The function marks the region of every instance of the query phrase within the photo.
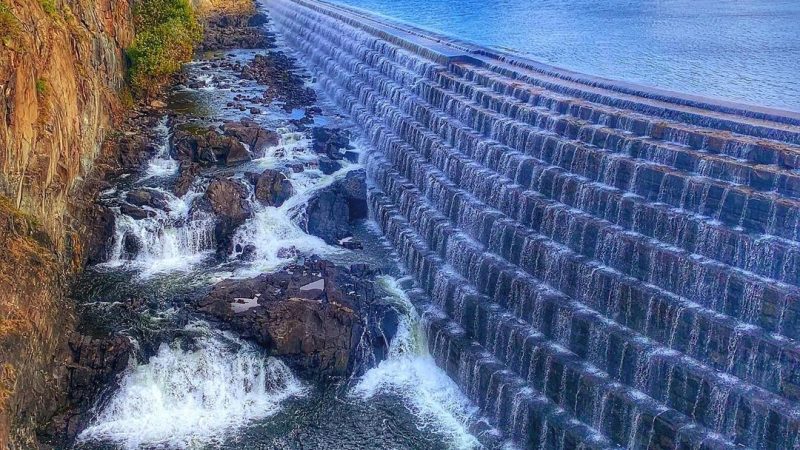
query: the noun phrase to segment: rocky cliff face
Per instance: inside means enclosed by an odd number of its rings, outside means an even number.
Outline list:
[[[66,210],[69,192],[89,170],[119,105],[119,95],[123,87],[125,68],[123,49],[133,37],[129,0],[102,0],[89,2],[78,0],[3,0],[12,18],[7,19],[12,24],[0,46],[0,140],[4,148],[0,160],[0,189],[17,207],[38,217],[50,236],[58,237],[64,234],[62,217]]]
[[[124,49],[133,37],[129,0],[0,0],[0,280],[0,432],[0,448],[31,447],[37,423],[53,414],[70,359],[67,342],[74,323],[70,303],[65,300],[66,281],[70,272],[80,267],[85,256],[85,221],[74,219],[83,214],[85,180],[107,136],[121,112],[125,70]]]

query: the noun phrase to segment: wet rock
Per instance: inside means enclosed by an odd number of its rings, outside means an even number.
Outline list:
[[[242,222],[251,216],[250,206],[247,202],[247,189],[238,181],[225,178],[217,178],[210,183],[203,198],[208,201],[213,212],[219,217],[226,217],[238,222]]]
[[[306,210],[307,219],[306,226],[308,232],[320,237],[328,243],[336,245],[343,239],[351,235],[352,223],[366,217],[368,210],[366,198],[366,177],[363,169],[349,172],[346,177],[334,183],[321,191],[309,201]]]
[[[181,161],[192,161],[204,165],[223,164],[230,165],[251,160],[250,154],[239,140],[231,136],[220,134],[213,129],[179,128],[173,132],[171,151],[172,157]]]
[[[251,174],[251,180],[255,187],[255,198],[265,206],[280,206],[294,194],[293,187],[286,175],[279,171],[271,169],[267,169],[259,175],[255,174]]]
[[[257,13],[248,19],[247,25],[252,27],[256,27],[267,24],[269,20],[265,14],[261,13]]]
[[[250,147],[251,151],[257,154],[261,154],[265,149],[279,144],[279,135],[273,131],[264,129],[252,122],[228,122],[223,125],[224,134],[234,137]]]
[[[120,137],[117,143],[116,155],[119,168],[126,171],[139,169],[157,150],[150,137],[142,134],[127,134]]]
[[[351,150],[349,132],[345,130],[334,128],[316,127],[312,129],[312,149],[317,153],[326,155],[332,159],[341,159],[345,156],[343,150]]]
[[[313,89],[307,86],[304,80],[296,73],[293,60],[281,52],[272,51],[263,55],[256,55],[250,64],[244,66],[241,70],[242,78],[255,80],[270,87],[264,94],[264,101],[269,102],[278,101],[283,103],[283,107],[286,111],[311,105],[316,101],[316,95]]]
[[[137,206],[126,203],[120,204],[120,211],[124,214],[129,216],[136,220],[140,220],[153,217],[157,215],[154,211],[145,209]]]
[[[330,175],[342,168],[340,163],[326,156],[319,157],[318,165],[320,170],[326,175]]]
[[[169,200],[166,194],[157,190],[143,188],[130,191],[125,195],[125,201],[130,204],[141,207],[148,206],[152,208],[159,209],[166,211],[170,211],[169,204]]]
[[[217,254],[221,256],[227,255],[233,250],[231,238],[239,226],[252,216],[252,211],[247,200],[248,194],[247,189],[238,181],[225,178],[217,178],[210,183],[200,203],[201,208],[206,207],[217,216],[214,231],[215,240],[217,247]]]
[[[356,350],[360,342],[377,349],[370,355],[384,355],[392,334],[390,323],[397,320],[394,310],[379,307],[373,280],[375,271],[338,267],[327,261],[313,260],[301,265],[293,265],[280,272],[243,280],[226,280],[216,285],[208,295],[197,303],[198,309],[219,319],[246,338],[255,340],[275,356],[279,357],[307,377],[320,378],[349,375],[364,363],[370,364],[376,361],[363,361]],[[385,322],[388,326],[385,333],[381,327]]]
[[[254,49],[269,48],[274,46],[274,37],[260,27],[269,20],[263,13],[254,14],[233,14],[212,16],[206,20],[203,42],[198,46],[204,51],[230,49]]]
[[[192,161],[181,161],[179,168],[179,174],[173,189],[174,193],[177,197],[183,197],[190,189],[201,169],[200,165]]]
[[[120,335],[101,337],[94,337],[73,333],[68,342],[72,360],[67,364],[69,392],[67,407],[52,419],[46,433],[58,441],[68,442],[75,438],[78,432],[87,425],[92,416],[91,411],[100,398],[102,393],[113,391],[112,387],[118,382],[120,374],[127,368],[129,359],[134,354],[134,347],[128,338]]]
[[[138,254],[141,249],[141,244],[138,238],[134,235],[128,233],[123,237],[122,248],[126,255],[133,257]]]
[[[255,259],[256,253],[256,249],[255,245],[248,244],[241,248],[237,248],[236,251],[239,252],[239,258],[244,261],[251,261]]]
[[[91,265],[106,261],[109,257],[115,229],[115,214],[109,207],[97,204],[93,204],[86,208],[85,216],[86,218],[85,222],[87,231],[85,234],[87,253],[87,264]]]

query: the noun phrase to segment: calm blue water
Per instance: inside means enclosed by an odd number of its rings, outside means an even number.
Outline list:
[[[795,0],[337,0],[342,2],[450,35],[492,47],[515,50],[533,59],[586,73],[684,92],[800,111],[800,1]]]

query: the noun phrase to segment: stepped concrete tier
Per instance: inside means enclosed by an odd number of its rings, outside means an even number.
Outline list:
[[[412,296],[426,309],[430,348],[440,364],[510,439],[528,448],[799,448],[800,436],[800,114],[710,100],[581,75],[438,36],[351,9],[312,0],[273,0],[267,4],[283,37],[315,74],[320,88],[361,126],[374,147],[368,157],[371,213],[417,282]]]

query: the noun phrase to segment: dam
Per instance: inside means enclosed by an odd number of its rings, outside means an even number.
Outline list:
[[[410,296],[424,316],[429,348],[437,363],[502,434],[522,448],[794,449],[800,442],[800,114],[680,94],[571,72],[428,32],[342,6],[315,0],[274,0],[264,4],[282,39],[316,78],[317,86],[359,125],[371,147],[366,156],[370,213],[414,280]]]

